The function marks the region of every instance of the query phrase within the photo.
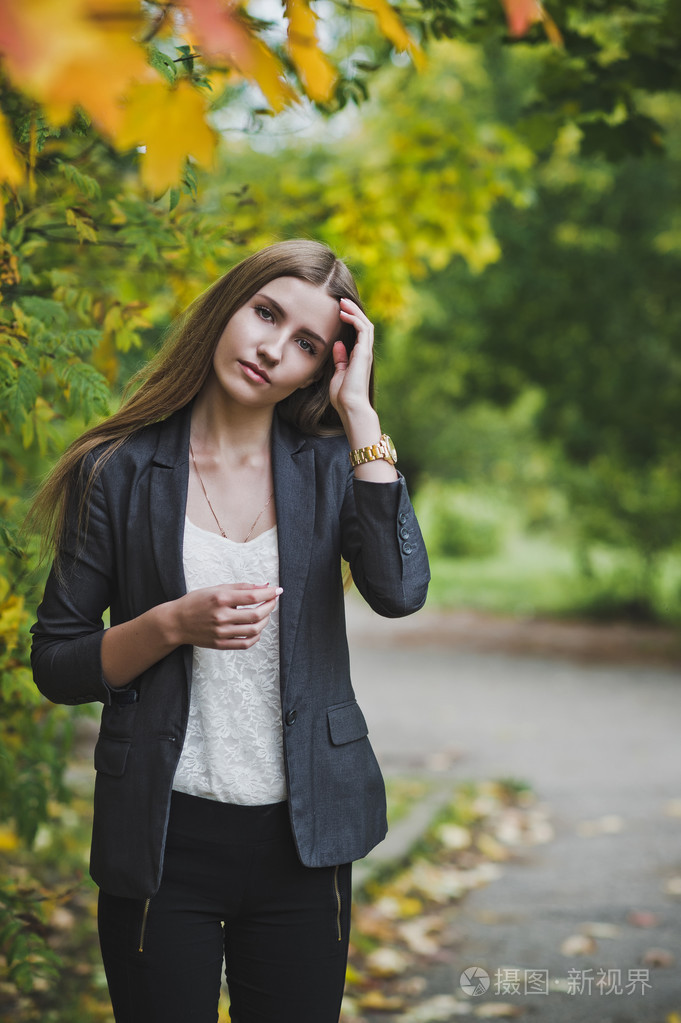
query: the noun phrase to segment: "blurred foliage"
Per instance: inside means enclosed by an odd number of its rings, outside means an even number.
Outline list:
[[[496,495],[485,495],[469,488],[440,481],[428,481],[419,488],[417,510],[419,520],[430,555],[456,558],[469,557],[488,557],[499,552],[503,534],[508,523],[508,511]]]
[[[286,21],[273,26],[240,13],[234,30],[248,34],[248,52],[264,56],[257,73],[235,72],[205,40],[207,3],[120,5],[138,22],[192,9],[195,35],[185,38],[181,19],[131,44],[130,26],[96,38],[78,74],[58,62],[60,39],[93,4],[42,4],[50,25],[38,25],[45,49],[18,46],[37,35],[33,0],[0,17],[4,75],[0,81],[0,154],[5,212],[0,241],[0,853],[9,865],[0,879],[0,955],[6,978],[0,993],[28,1020],[62,1019],[45,989],[52,984],[74,1023],[102,1017],[101,1005],[53,985],[62,877],[51,868],[59,859],[76,874],[82,867],[82,845],[65,851],[58,842],[74,711],[45,705],[30,682],[27,632],[41,587],[34,540],[19,533],[27,497],[56,455],[87,422],[116,405],[122,384],[155,347],[171,318],[232,262],[279,237],[311,236],[330,243],[358,270],[367,307],[379,318],[379,404],[412,485],[428,484],[439,550],[471,555],[518,539],[500,509],[514,502],[521,527],[553,531],[565,551],[576,550],[585,576],[601,577],[602,545],[635,557],[635,593],[643,608],[677,544],[681,498],[678,444],[679,311],[676,297],[681,239],[679,216],[681,1],[552,3],[552,21],[518,23],[519,3],[413,0],[393,22],[387,4],[362,3],[378,17],[378,31],[352,7],[332,8],[322,22],[336,83],[326,94],[319,83],[330,71],[313,48],[296,55],[282,33],[290,23],[313,25],[303,4],[287,4]],[[405,27],[428,48],[428,64],[419,74],[394,48],[420,52],[405,38]],[[590,610],[612,607],[632,588],[613,581]],[[208,162],[218,132],[231,141],[208,178],[195,162]],[[309,101],[273,121],[291,90],[307,94]],[[128,94],[126,125],[112,99]],[[269,107],[247,82],[260,76]],[[266,58],[257,41],[278,34]],[[40,61],[52,60],[49,77],[40,80]]]

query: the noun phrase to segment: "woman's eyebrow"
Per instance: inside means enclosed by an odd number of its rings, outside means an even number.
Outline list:
[[[285,319],[289,316],[280,304],[265,293],[261,292],[254,297],[265,299],[275,310],[281,318]],[[324,346],[328,346],[330,342],[319,335],[307,327],[303,327],[300,331],[313,339],[317,341]]]

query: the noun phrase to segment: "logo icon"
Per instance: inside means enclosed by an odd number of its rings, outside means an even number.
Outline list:
[[[481,967],[473,966],[465,969],[460,976],[460,986],[463,993],[469,996],[479,996],[485,993],[490,987],[490,975]]]

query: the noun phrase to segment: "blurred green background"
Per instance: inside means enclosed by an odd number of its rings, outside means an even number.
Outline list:
[[[506,614],[574,617],[678,625],[681,620],[681,454],[679,449],[681,329],[681,8],[678,3],[560,4],[553,12],[566,44],[556,48],[537,27],[523,40],[510,42],[499,5],[431,2],[404,9],[426,42],[428,65],[419,73],[371,27],[340,7],[324,10],[341,78],[333,104],[306,103],[273,119],[250,87],[231,85],[213,99],[213,122],[223,135],[217,166],[209,173],[187,163],[182,186],[150,199],[139,183],[136,152],[117,154],[80,114],[62,129],[51,129],[35,104],[0,80],[0,103],[33,168],[27,189],[9,194],[0,244],[0,447],[0,683],[0,858],[0,946],[8,978],[0,982],[0,1004],[26,1021],[107,1019],[95,952],[84,952],[80,977],[58,969],[59,933],[92,935],[92,895],[81,886],[73,900],[71,878],[85,874],[86,798],[70,796],[63,769],[72,757],[73,712],[47,705],[34,690],[28,666],[28,634],[45,573],[37,565],[37,541],[18,532],[31,494],[60,451],[92,418],[114,408],[130,375],[155,351],[170,320],[213,279],[246,254],[277,239],[304,236],[327,242],[351,265],[377,330],[377,400],[383,427],[393,437],[425,534],[434,570],[430,606],[471,607]],[[201,68],[186,60],[185,72],[199,88]]]

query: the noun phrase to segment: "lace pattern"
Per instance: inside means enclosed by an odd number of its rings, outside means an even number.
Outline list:
[[[279,677],[279,624],[277,607],[272,613],[258,643],[246,650],[223,651],[194,647],[193,670],[188,727],[173,787],[188,794],[241,805],[261,805],[286,799]],[[200,528],[186,518],[184,536],[184,570],[188,591],[229,582],[267,583],[278,586],[278,555],[276,526],[245,543],[238,543]]]

